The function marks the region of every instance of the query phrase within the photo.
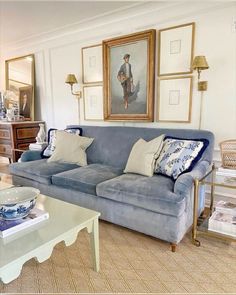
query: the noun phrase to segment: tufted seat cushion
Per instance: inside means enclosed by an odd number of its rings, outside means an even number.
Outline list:
[[[174,181],[171,179],[164,176],[159,175],[155,175],[152,177],[147,177],[136,174],[125,174],[110,180],[101,183],[97,185],[97,195],[101,197],[132,205],[149,210],[160,213],[174,216],[178,216],[182,214],[185,208],[185,200],[183,196],[178,195],[174,193]]]
[[[122,173],[122,169],[116,168],[110,166],[99,164],[92,164],[87,166],[86,166],[75,169],[57,174],[52,177],[52,184],[56,185],[77,190],[86,193],[96,195],[96,185],[102,182],[113,178],[118,176]]]

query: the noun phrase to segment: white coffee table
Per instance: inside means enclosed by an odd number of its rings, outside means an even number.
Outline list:
[[[50,216],[48,220],[17,234],[4,239],[0,239],[0,278],[3,283],[8,283],[15,279],[20,275],[23,264],[32,258],[36,258],[38,262],[42,262],[46,260],[51,256],[54,246],[60,242],[65,241],[66,246],[70,245],[75,242],[78,232],[86,227],[90,237],[94,271],[99,271],[99,244],[98,219],[100,213],[74,205],[52,198],[42,195],[39,196],[36,207],[43,209],[48,212]],[[0,189],[10,185],[0,184]]]

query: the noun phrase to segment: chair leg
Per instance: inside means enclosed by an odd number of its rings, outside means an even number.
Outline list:
[[[171,250],[172,252],[176,252],[177,244],[173,243],[169,244],[171,245]]]

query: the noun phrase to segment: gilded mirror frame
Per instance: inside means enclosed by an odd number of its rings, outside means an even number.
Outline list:
[[[18,97],[18,101],[19,111],[22,104],[23,100],[22,101],[24,94],[29,95],[30,93],[30,109],[28,113],[25,117],[24,120],[29,120],[33,121],[34,119],[34,115],[35,111],[34,109],[35,89],[35,61],[34,54],[27,54],[29,55],[20,56],[15,58],[9,59],[5,61],[5,80],[6,90],[10,90],[10,82],[14,83],[15,84],[15,88],[18,88],[18,93],[19,91]],[[24,59],[30,59],[31,61],[31,84],[20,81],[14,80],[9,78],[9,66],[11,62],[19,61]]]

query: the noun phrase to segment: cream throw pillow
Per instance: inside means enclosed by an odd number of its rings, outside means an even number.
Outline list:
[[[66,132],[65,131],[57,130],[56,137],[55,149],[51,157],[46,161],[51,162],[62,162],[67,163],[76,164],[80,166],[86,166],[87,164],[87,160],[86,149],[90,146],[94,139],[92,138],[84,137]]]
[[[153,176],[155,166],[155,162],[159,155],[161,151],[163,144],[163,140],[165,135],[162,135],[148,142],[141,138],[135,143],[131,151],[125,168],[124,173],[135,173],[151,177],[152,176]]]

